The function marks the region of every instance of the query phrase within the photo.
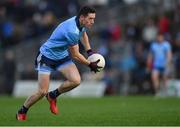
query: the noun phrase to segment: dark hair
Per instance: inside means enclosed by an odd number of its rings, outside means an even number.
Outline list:
[[[157,36],[163,36],[165,35],[161,32],[159,32],[158,31]]]
[[[96,13],[96,11],[93,7],[87,6],[83,6],[80,10],[77,16],[78,17],[82,16],[80,15],[87,16],[88,14],[89,13]]]

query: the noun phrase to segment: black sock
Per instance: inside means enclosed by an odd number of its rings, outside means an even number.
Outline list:
[[[58,89],[55,90],[50,92],[49,93],[50,98],[54,98],[53,99],[57,98],[60,94],[60,91],[59,93]]]
[[[28,108],[27,108],[23,105],[19,111],[17,112],[19,113],[23,113],[24,114],[25,113],[26,114],[28,110]]]

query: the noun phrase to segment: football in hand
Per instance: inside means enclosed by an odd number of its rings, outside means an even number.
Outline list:
[[[100,67],[102,67],[98,69],[98,71],[102,71],[104,69],[105,65],[105,61],[104,57],[100,54],[96,53],[93,54],[88,57],[88,60],[91,62],[96,62],[97,60],[101,60],[96,64]]]

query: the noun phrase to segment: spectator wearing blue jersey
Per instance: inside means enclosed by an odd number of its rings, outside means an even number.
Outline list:
[[[162,89],[164,93],[166,90],[168,76],[168,72],[170,64],[172,59],[172,55],[171,46],[169,42],[164,39],[164,35],[160,33],[157,36],[157,37],[156,41],[152,42],[151,47],[150,45],[150,50],[147,61],[148,68],[151,69],[151,77],[153,85],[155,92],[156,95],[158,95],[160,91],[160,86],[162,80],[163,89]]]
[[[60,94],[64,93],[71,90],[79,85],[81,81],[81,78],[78,70],[76,66],[71,59],[73,59],[81,63],[90,67],[91,71],[97,72],[100,67],[96,66],[99,61],[93,62],[88,61],[79,51],[79,45],[80,39],[86,50],[89,55],[93,54],[91,48],[86,30],[87,29],[91,28],[94,23],[96,12],[94,8],[87,6],[83,6],[80,10],[77,16],[75,16],[59,24],[53,32],[50,37],[40,48],[39,52],[35,61],[36,70],[38,71],[38,84],[39,86],[37,91],[33,95],[26,99],[23,105],[18,111],[16,115],[16,119],[20,121],[26,120],[27,112],[30,107],[38,101],[45,96],[50,104],[50,109],[53,114],[58,114],[58,108],[56,104],[57,98]],[[64,75],[67,80],[62,84],[55,90],[48,93],[49,84],[50,80],[50,76],[51,72],[57,70]]]

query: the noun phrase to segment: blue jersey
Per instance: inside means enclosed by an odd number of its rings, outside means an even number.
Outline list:
[[[165,67],[167,63],[167,54],[170,50],[171,52],[171,44],[170,46],[169,42],[165,41],[160,43],[156,42],[153,42],[151,45],[151,49],[150,49],[153,56],[153,67],[157,68],[155,67],[165,68]]]
[[[68,51],[68,47],[71,46],[78,44],[80,39],[82,36],[83,32],[87,31],[86,30],[83,26],[83,28],[80,28],[80,26],[78,18],[76,18],[76,16],[73,17],[65,21],[58,25],[56,29],[55,29],[50,37],[40,48],[40,52],[45,56],[53,60],[59,60],[64,58],[68,56],[69,55]]]

